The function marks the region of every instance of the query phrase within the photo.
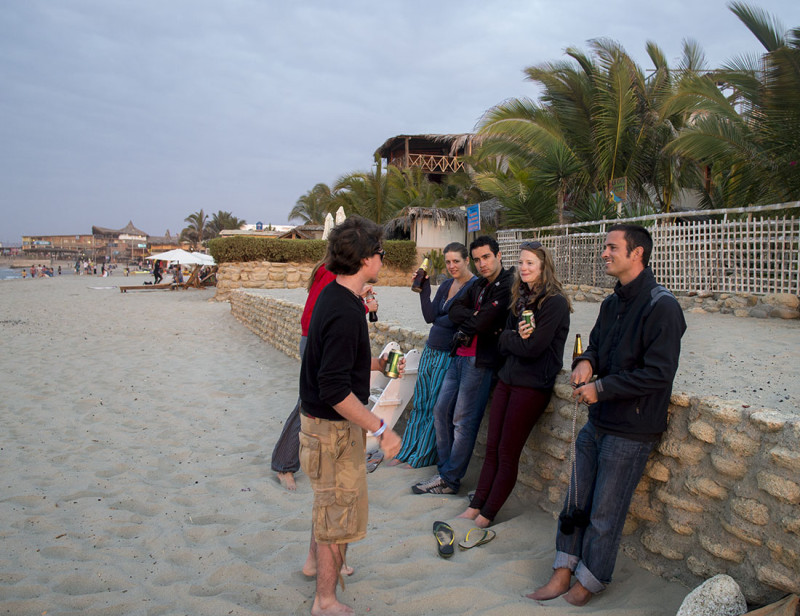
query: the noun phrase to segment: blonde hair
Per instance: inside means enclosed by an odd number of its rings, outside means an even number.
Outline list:
[[[570,312],[573,311],[569,297],[565,293],[556,273],[553,259],[550,251],[538,242],[526,242],[521,245],[520,252],[527,251],[535,254],[540,260],[542,264],[538,293],[531,293],[525,308],[529,306],[533,307],[534,303],[542,304],[547,298],[557,295],[561,295],[565,298]],[[514,281],[512,285],[510,309],[514,315],[518,316],[516,306],[520,296],[520,287],[522,283],[518,266],[515,271]]]

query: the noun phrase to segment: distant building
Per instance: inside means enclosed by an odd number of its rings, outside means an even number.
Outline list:
[[[149,256],[148,233],[137,229],[130,220],[125,227],[116,230],[93,226],[92,233],[95,243],[93,260],[97,262],[135,262]]]
[[[84,256],[88,257],[94,254],[95,250],[94,235],[33,235],[29,236],[22,236],[21,253],[35,258],[51,258],[69,260]]]
[[[446,176],[464,170],[463,158],[472,154],[473,145],[479,139],[475,134],[467,133],[465,134],[446,134],[400,135],[390,138],[376,150],[375,155],[386,160],[388,165],[393,165],[402,169],[413,168],[420,168],[430,181],[439,182]]]

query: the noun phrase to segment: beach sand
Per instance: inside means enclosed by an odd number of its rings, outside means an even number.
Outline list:
[[[315,585],[299,571],[307,554],[312,490],[302,473],[295,493],[281,489],[269,467],[271,449],[297,396],[298,364],[263,342],[232,317],[228,303],[209,302],[214,290],[119,292],[115,285],[140,283],[144,278],[97,278],[71,277],[0,282],[2,409],[0,525],[0,615],[202,615],[309,614]],[[435,469],[408,470],[382,465],[369,477],[370,517],[368,538],[351,546],[348,561],[357,570],[338,597],[362,614],[489,614],[588,614],[673,615],[689,589],[651,575],[620,554],[613,585],[584,608],[573,608],[560,599],[538,605],[520,596],[548,580],[554,551],[554,520],[514,495],[493,526],[498,538],[488,544],[441,560],[430,528],[434,520],[449,520],[462,540],[470,523],[453,519],[467,506],[464,496],[415,496],[408,489]],[[465,484],[471,488],[479,469],[473,464]]]

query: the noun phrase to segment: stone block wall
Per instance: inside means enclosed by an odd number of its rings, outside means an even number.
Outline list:
[[[669,428],[651,457],[636,492],[626,521],[621,549],[641,566],[657,574],[693,586],[720,572],[734,577],[751,603],[769,602],[789,593],[800,593],[800,415],[790,415],[766,408],[751,408],[743,401],[718,399],[709,392],[675,393],[671,398]],[[551,403],[534,429],[522,453],[517,490],[523,498],[554,517],[553,532],[568,488],[573,417],[576,410],[567,373],[561,372]],[[232,314],[265,340],[292,357],[298,357],[302,306],[237,290],[230,295]],[[397,341],[403,350],[423,347],[427,334],[379,322],[369,325],[374,354],[380,351],[389,340]],[[479,436],[476,455],[483,456],[488,418],[487,412]],[[587,406],[577,408],[576,430],[587,421]]]
[[[232,290],[253,288],[260,289],[276,289],[305,287],[310,277],[314,264],[308,263],[278,263],[262,261],[223,263],[218,267],[215,301],[229,301]],[[378,285],[385,286],[410,286],[412,271],[385,265],[380,272]]]
[[[763,295],[720,293],[715,293],[708,291],[699,291],[675,296],[684,311],[696,313],[712,313],[731,314],[738,317],[800,319],[800,297],[789,294],[769,294]],[[575,301],[600,302],[614,290],[585,285],[564,285],[565,292]]]

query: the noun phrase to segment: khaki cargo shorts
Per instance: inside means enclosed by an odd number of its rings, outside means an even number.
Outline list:
[[[365,537],[368,517],[368,506],[364,438],[363,429],[348,421],[332,421],[315,418],[301,414],[300,449],[300,462],[302,470],[310,479],[314,495],[312,514],[312,525],[317,543],[339,544],[355,542]]]

